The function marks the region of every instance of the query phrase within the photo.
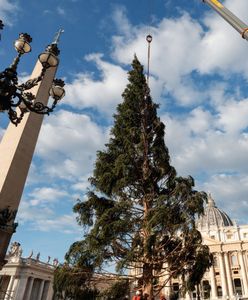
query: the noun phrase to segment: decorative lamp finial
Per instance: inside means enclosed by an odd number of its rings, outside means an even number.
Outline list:
[[[59,29],[59,31],[55,34],[54,41],[51,43],[54,44],[58,45],[58,42],[59,44],[61,34],[65,32],[64,31],[63,29]]]
[[[46,51],[48,53],[52,53],[53,55],[58,56],[60,54],[60,50],[58,48],[58,44],[60,40],[60,38],[61,34],[65,31],[63,29],[59,29],[59,30],[55,35],[54,40],[51,44],[47,46]]]

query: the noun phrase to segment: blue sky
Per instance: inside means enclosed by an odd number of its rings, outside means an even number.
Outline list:
[[[41,259],[46,260],[47,256],[56,257],[61,261],[70,244],[83,236],[82,230],[76,223],[72,208],[78,198],[84,199],[88,184],[87,178],[92,174],[96,151],[103,148],[107,141],[116,105],[121,101],[121,94],[127,82],[127,74],[135,52],[145,67],[147,60],[147,44],[145,38],[149,32],[154,38],[151,47],[151,72],[150,85],[154,101],[160,104],[159,114],[166,125],[166,143],[169,147],[172,163],[180,175],[191,175],[195,178],[197,189],[211,192],[218,205],[240,224],[248,224],[248,130],[248,93],[247,84],[248,76],[247,43],[226,23],[200,0],[113,1],[109,0],[46,0],[42,1],[30,0],[0,0],[0,16],[6,25],[2,35],[0,51],[0,65],[3,70],[11,62],[15,54],[12,44],[19,32],[28,32],[33,38],[31,53],[23,57],[19,67],[19,76],[27,76],[31,71],[39,54],[53,39],[55,32],[61,27],[65,30],[60,42],[61,60],[57,75],[66,80],[66,96],[53,115],[45,118],[40,135],[17,217],[19,226],[12,240],[21,242],[25,256],[32,251],[41,253]],[[248,0],[224,0],[224,4],[248,24]],[[0,140],[7,125],[6,115],[0,114]]]

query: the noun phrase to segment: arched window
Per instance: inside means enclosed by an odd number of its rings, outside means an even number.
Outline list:
[[[218,258],[215,256],[214,255],[213,262],[213,266],[218,267]]]
[[[233,254],[231,257],[231,262],[232,266],[237,266],[238,263],[236,254]]]
[[[218,297],[222,297],[222,287],[221,286],[217,286],[217,295]]]
[[[235,294],[242,295],[242,291],[241,280],[239,278],[236,278],[235,280],[234,278],[234,282]]]
[[[202,283],[203,297],[205,299],[209,299],[210,295],[211,286],[210,285],[208,280],[204,280]]]

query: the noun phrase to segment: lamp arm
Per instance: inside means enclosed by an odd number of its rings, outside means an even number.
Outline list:
[[[46,70],[46,69],[47,68],[43,67],[41,72],[39,76],[35,78],[27,80],[26,82],[19,85],[17,87],[18,90],[23,91],[28,90],[32,88],[37,85],[38,85],[38,84],[43,78],[45,74]]]
[[[18,101],[15,103],[12,101],[11,107],[17,107],[21,104],[22,100],[21,95],[20,94],[16,94],[17,98],[18,96]]]
[[[54,110],[45,105],[41,102],[37,102],[33,103],[23,98],[23,102],[24,102],[29,111],[34,112],[38,114],[43,114],[43,115],[45,114],[50,115],[48,114]]]
[[[17,67],[20,60],[20,58],[23,54],[18,52],[18,54],[14,59],[12,63],[9,67],[11,69],[15,71],[17,70]]]
[[[30,79],[24,83],[21,84],[17,86],[17,88],[19,91],[23,91],[28,90],[32,88],[37,85],[38,85],[38,84],[42,79],[42,77],[38,76],[40,77],[33,78],[35,79]]]
[[[23,118],[24,115],[26,111],[25,108],[21,108],[20,106],[20,115],[18,116],[16,111],[11,108],[8,111],[9,118],[12,123],[16,126],[20,123]]]

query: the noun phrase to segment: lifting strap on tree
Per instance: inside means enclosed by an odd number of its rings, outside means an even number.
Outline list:
[[[236,16],[230,11],[221,3],[217,0],[201,0],[206,3],[211,7],[221,16],[235,29],[241,34],[242,38],[246,39],[248,42],[248,25],[243,22]]]

